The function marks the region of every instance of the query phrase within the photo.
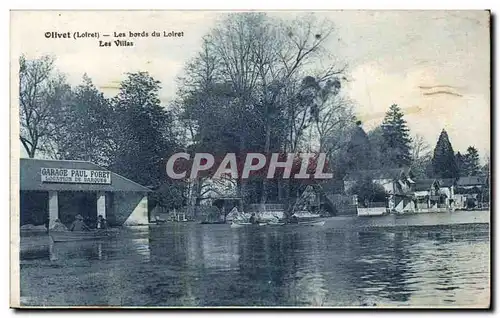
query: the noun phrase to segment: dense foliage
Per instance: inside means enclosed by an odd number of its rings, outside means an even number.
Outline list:
[[[489,164],[480,167],[478,150],[469,146],[465,155],[454,152],[446,131],[442,131],[433,153],[420,135],[411,137],[402,108],[395,104],[390,106],[381,125],[367,132],[353,114],[353,104],[343,91],[347,67],[335,60],[328,41],[336,36],[331,20],[318,20],[314,14],[300,15],[293,21],[275,18],[263,13],[250,12],[226,15],[204,36],[200,49],[179,75],[177,96],[167,102],[160,100],[161,83],[146,72],[127,73],[116,96],[106,97],[86,74],[80,85],[72,88],[55,68],[54,58],[46,56],[31,60],[20,56],[20,142],[29,157],[88,160],[113,170],[132,180],[156,190],[155,200],[162,205],[176,207],[188,204],[199,204],[212,193],[222,193],[222,189],[231,188],[249,203],[294,203],[309,180],[270,180],[257,176],[247,180],[227,180],[216,182],[203,176],[195,180],[173,181],[166,177],[165,164],[170,155],[181,150],[191,153],[208,152],[216,156],[234,153],[242,157],[248,152],[273,153],[323,152],[328,154],[328,172],[333,172],[335,181],[342,183],[344,176],[352,171],[409,167],[417,178],[449,178],[489,174]],[[379,187],[361,179],[356,187],[362,200],[382,199],[385,195]]]

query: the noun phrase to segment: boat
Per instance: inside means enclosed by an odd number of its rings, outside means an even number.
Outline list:
[[[325,223],[325,221],[301,221],[297,223],[280,223],[277,225],[290,226],[323,226]]]
[[[204,221],[200,222],[200,224],[226,224],[226,222],[224,221]]]
[[[292,225],[309,226],[323,226],[325,223],[325,221],[303,221],[296,224],[286,224],[288,225]]]
[[[49,235],[54,242],[67,242],[71,241],[92,240],[99,240],[112,238],[118,234],[118,229],[108,229],[106,230],[102,230],[80,231],[49,231]]]
[[[266,224],[266,225],[273,226],[281,226],[287,224],[283,222],[269,222],[267,223]]]
[[[255,225],[251,223],[231,223],[230,227],[233,228],[237,228],[249,226]]]
[[[45,225],[36,225],[38,226],[31,224],[26,224],[20,227],[21,234],[22,233],[26,233],[47,232],[47,229]]]
[[[266,226],[264,225],[271,226],[323,226],[325,223],[325,221],[301,221],[303,222],[295,223],[274,222],[264,223],[256,223],[256,224],[245,222],[237,223],[233,223],[231,224],[231,228],[238,228],[252,226]]]
[[[268,225],[265,223],[256,223],[242,222],[240,223],[231,223],[231,228],[237,228],[246,227],[257,226]]]

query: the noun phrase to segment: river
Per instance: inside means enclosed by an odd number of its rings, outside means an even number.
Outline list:
[[[488,306],[490,295],[490,256],[489,211],[463,211],[448,213],[360,218],[354,217],[338,217],[326,219],[325,226],[300,227],[296,226],[239,228],[233,229],[226,225],[204,225],[192,223],[173,223],[162,225],[124,228],[116,239],[99,242],[74,242],[50,244],[47,236],[22,237],[20,267],[21,304],[25,306],[178,306],[186,307],[213,306],[402,306],[433,307],[437,306],[468,307]]]

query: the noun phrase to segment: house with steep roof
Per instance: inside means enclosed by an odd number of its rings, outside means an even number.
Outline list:
[[[348,173],[344,179],[344,187],[347,192],[354,187],[356,183],[367,178],[371,179],[373,183],[382,186],[387,194],[387,206],[390,211],[401,213],[414,210],[414,202],[412,199],[412,187],[415,182],[413,179],[413,175],[409,167],[404,168],[365,170],[355,171]]]
[[[441,192],[440,190],[441,186],[439,180],[435,179],[420,179],[415,181],[413,189],[413,193],[416,203],[416,210],[420,210],[431,209],[441,207],[445,203],[445,199],[441,196]]]
[[[440,193],[445,195],[446,197],[446,202],[449,207],[454,207],[455,201],[454,196],[455,198],[455,191],[457,180],[458,179],[450,178],[446,178],[444,179],[438,179],[439,184],[440,188]]]
[[[473,208],[481,207],[483,201],[484,192],[488,190],[488,184],[489,182],[488,177],[482,176],[468,176],[464,177],[461,177],[457,180],[455,188],[454,196],[455,204],[458,209]]]

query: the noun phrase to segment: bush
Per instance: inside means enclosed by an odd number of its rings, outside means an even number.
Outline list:
[[[355,185],[350,189],[350,194],[357,195],[359,204],[363,204],[366,202],[385,202],[387,198],[387,194],[384,188],[380,185],[373,182],[371,178],[364,178],[357,181]]]

